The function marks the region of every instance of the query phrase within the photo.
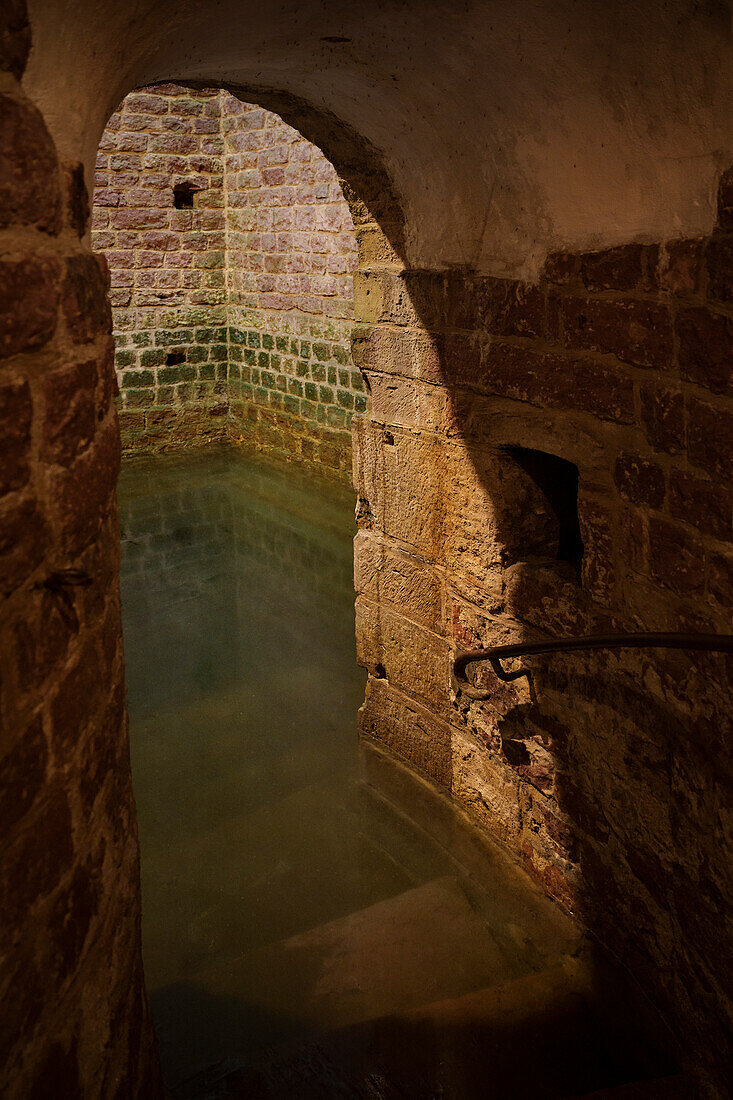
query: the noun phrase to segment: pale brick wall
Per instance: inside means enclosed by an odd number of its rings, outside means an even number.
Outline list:
[[[227,317],[226,313],[225,230],[220,92],[211,90],[193,93],[171,84],[129,94],[109,122],[99,147],[94,197],[93,248],[105,253],[110,269],[117,372],[121,395],[121,421],[126,445],[172,435],[221,437],[226,429]],[[174,186],[186,181],[198,188],[192,209],[175,209]]]
[[[366,411],[367,398],[360,372],[353,367],[350,351],[356,245],[351,219],[334,168],[316,148],[274,114],[215,90],[192,91],[170,83],[129,94],[111,118],[100,145],[95,184],[93,246],[106,255],[110,267],[123,442],[128,449],[148,449],[227,438],[289,457],[348,471],[350,464],[350,427],[353,413]],[[175,209],[173,188],[185,182],[196,188],[191,209]]]
[[[363,378],[351,361],[350,345],[353,320],[353,273],[358,263],[353,223],[334,168],[319,150],[275,115],[226,95],[223,105],[225,186],[228,239],[228,284],[230,307],[230,385],[233,436],[272,450],[283,450],[348,470],[350,463],[350,429],[353,413],[366,411],[367,401]]]

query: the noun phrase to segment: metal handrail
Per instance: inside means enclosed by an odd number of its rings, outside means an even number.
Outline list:
[[[466,676],[467,666],[474,662],[489,661],[498,679],[504,682],[511,682],[523,676],[529,677],[529,670],[525,668],[512,672],[505,671],[500,661],[513,657],[568,651],[631,648],[663,648],[733,652],[733,635],[640,632],[627,634],[595,635],[554,639],[538,642],[527,642],[466,651],[457,654],[452,665],[452,680],[454,688],[474,699],[488,699],[492,693],[478,688]]]

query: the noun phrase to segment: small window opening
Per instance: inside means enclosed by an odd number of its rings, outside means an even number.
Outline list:
[[[182,364],[186,361],[186,353],[182,349],[168,353],[166,356],[165,365],[170,366]]]
[[[579,572],[584,550],[579,524],[577,502],[578,494],[578,467],[571,462],[543,451],[515,446],[503,448],[533,480],[545,497],[560,524],[556,560],[572,563]]]
[[[186,209],[193,208],[194,204],[194,196],[203,189],[189,181],[185,181],[174,185],[173,191],[174,199],[174,207],[177,209]]]
[[[385,666],[381,663],[377,663],[374,670],[374,676],[377,678],[382,679],[386,678],[386,671]]]

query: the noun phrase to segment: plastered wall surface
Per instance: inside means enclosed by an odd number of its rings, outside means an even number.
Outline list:
[[[272,113],[241,102],[228,93],[166,84],[128,94],[105,128],[96,162],[92,247],[104,254],[109,264],[123,450],[158,450],[229,440],[350,478],[352,415],[366,410],[367,398],[361,374],[352,366],[350,349],[353,320],[353,272],[357,260],[353,223],[332,165],[314,147]]]
[[[12,222],[2,232],[8,272],[1,335],[3,382],[9,384],[3,570],[9,580],[4,624],[3,768],[23,770],[39,727],[49,755],[21,799],[11,798],[3,838],[11,851],[37,851],[41,815],[69,804],[65,849],[31,889],[10,874],[8,896],[20,898],[2,980],[22,982],[24,1033],[8,1037],[6,1062],[17,1095],[60,1065],[93,1093],[106,1074],[123,1072],[118,1095],[154,1066],[141,999],[134,844],[123,718],[113,722],[114,763],[102,766],[102,714],[122,676],[118,613],[94,618],[116,596],[115,473],[119,447],[108,397],[110,328],[97,267],[84,249],[80,163],[89,167],[111,108],[134,86],[169,79],[242,87],[325,151],[342,180],[359,244],[353,358],[371,384],[371,412],[356,422],[358,646],[370,676],[361,727],[441,785],[627,966],[669,1022],[677,1054],[709,1096],[720,1096],[730,1056],[729,938],[723,922],[730,906],[730,671],[719,656],[570,656],[534,666],[533,684],[498,685],[488,702],[472,703],[450,692],[450,653],[457,645],[597,630],[654,629],[726,630],[730,623],[731,287],[730,13],[726,5],[660,4],[517,8],[503,4],[280,7],[233,10],[228,22],[206,5],[138,6],[135,14],[50,1],[30,9],[34,44],[24,88],[49,124],[31,110],[9,130],[2,178]],[[581,562],[557,561],[558,525],[545,493],[507,447],[543,451],[577,465]],[[2,14],[3,89],[15,104],[29,42],[21,4]],[[76,610],[47,657],[49,630],[33,627],[47,581],[58,605]],[[59,901],[67,880],[85,870],[98,885],[96,916],[85,926],[83,905]],[[71,163],[75,197],[60,229],[55,163],[57,154]],[[45,965],[45,951],[68,928],[75,929],[68,969]],[[26,633],[31,664],[46,680],[25,686],[16,632]],[[120,1047],[101,1058],[97,1022],[114,1018]],[[61,371],[75,400],[45,396]],[[94,692],[65,689],[94,666]],[[75,700],[69,735],[54,699]],[[90,574],[92,585],[58,581],[69,568]],[[127,1022],[140,1024],[129,1061]],[[82,790],[92,802],[92,818],[79,808]],[[96,991],[107,1015],[87,1008]]]
[[[654,240],[709,231],[714,222],[715,178],[733,159],[729,124],[732,97],[730,5],[722,0],[701,5],[690,0],[616,0],[612,5],[531,0],[521,6],[490,0],[367,3],[356,7],[341,0],[266,5],[169,0],[138,4],[133,17],[123,5],[103,2],[92,21],[80,0],[34,0],[29,9],[38,29],[26,80],[64,154],[81,155],[90,169],[107,118],[128,89],[173,78],[248,88],[247,99],[266,107],[268,91],[306,101],[321,118],[303,131],[340,168],[337,157],[314,133],[325,117],[334,116],[379,150],[400,195],[409,226],[405,244],[410,264],[426,268],[464,263],[495,274],[537,275],[548,249],[624,243],[637,237]]]

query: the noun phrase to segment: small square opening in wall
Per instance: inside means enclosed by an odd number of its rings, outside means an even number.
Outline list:
[[[174,185],[173,191],[174,199],[174,207],[177,209],[188,209],[193,208],[195,195],[201,191],[201,187],[189,181],[184,181]]]
[[[165,366],[172,366],[185,363],[186,359],[186,353],[182,350],[177,350],[169,353],[166,355]]]

